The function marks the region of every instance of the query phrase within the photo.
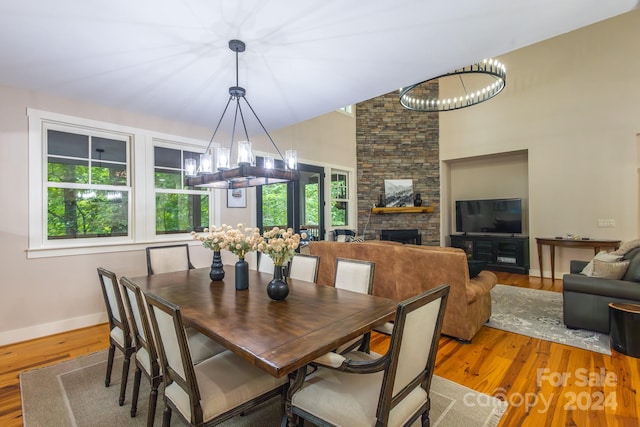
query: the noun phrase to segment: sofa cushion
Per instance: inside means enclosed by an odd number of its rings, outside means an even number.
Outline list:
[[[629,266],[630,261],[626,261],[608,262],[595,259],[594,258],[592,278],[593,277],[608,279],[621,279],[625,274]]]
[[[600,251],[585,267],[580,273],[587,276],[593,276],[594,264],[594,260],[597,260],[607,262],[616,262],[621,260],[623,256],[613,253],[604,251]]]
[[[629,266],[625,274],[622,279],[623,280],[627,281],[640,282],[640,248],[631,252],[635,252],[635,256],[631,258],[624,258],[630,260]]]

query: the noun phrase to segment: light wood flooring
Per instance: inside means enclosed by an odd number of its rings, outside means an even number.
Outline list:
[[[498,397],[510,403],[509,408],[499,427],[516,426],[617,426],[640,427],[640,360],[615,353],[609,356],[494,329],[483,327],[470,344],[462,344],[448,337],[441,338],[435,374],[481,392]],[[21,399],[18,375],[24,371],[42,367],[105,349],[108,345],[107,324],[92,327],[16,344],[0,347],[0,426],[22,426]],[[498,273],[498,283],[509,285],[561,292],[561,281],[514,274]],[[388,344],[387,338],[381,335],[374,335],[371,349],[380,353],[384,352]],[[484,401],[467,401],[468,405],[484,405]]]

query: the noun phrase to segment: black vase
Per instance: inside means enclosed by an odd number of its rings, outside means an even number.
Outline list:
[[[244,290],[248,289],[248,263],[243,259],[239,259],[235,265],[235,286],[236,290]]]
[[[223,263],[222,263],[220,251],[213,251],[213,258],[211,266],[210,277],[212,281],[222,281],[225,275],[225,272],[223,268]]]
[[[414,206],[419,207],[422,205],[421,193],[417,193],[414,200]]]
[[[277,301],[279,300],[283,300],[287,297],[289,292],[289,288],[287,283],[283,274],[283,267],[276,265],[274,269],[274,277],[267,286],[267,293],[270,298]]]

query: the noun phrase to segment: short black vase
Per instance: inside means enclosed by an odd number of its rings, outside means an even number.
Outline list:
[[[235,286],[236,290],[244,290],[248,289],[248,263],[243,259],[239,259],[235,265]]]
[[[211,269],[209,274],[212,281],[220,281],[224,279],[225,273],[222,262],[221,257],[220,251],[213,251],[213,258],[211,266]]]
[[[274,269],[274,277],[267,286],[267,293],[270,298],[277,301],[283,300],[288,296],[289,292],[289,288],[287,283],[283,274],[283,270],[282,266],[278,266],[276,265]]]
[[[414,206],[419,207],[422,205],[421,193],[417,193],[414,200]]]

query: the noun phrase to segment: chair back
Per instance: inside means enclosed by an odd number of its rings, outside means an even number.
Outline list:
[[[188,244],[176,244],[172,245],[147,247],[146,251],[148,275],[158,274],[162,273],[192,269],[194,268],[190,261],[189,249]]]
[[[301,254],[295,254],[290,263],[289,272],[289,277],[293,279],[302,280],[309,282],[316,283],[320,256]]]
[[[393,409],[401,402],[409,396],[410,401],[417,402],[423,401],[422,407],[429,409],[429,393],[444,314],[449,292],[449,285],[441,285],[422,294],[399,303],[396,314],[394,327],[388,352],[388,357],[377,412],[378,421],[385,425],[389,423],[389,416],[393,417]]]
[[[366,261],[341,258],[336,258],[336,269],[334,283],[335,288],[349,290],[355,292],[366,294],[371,294],[373,286],[375,263],[370,261]]]
[[[259,256],[258,271],[271,274],[274,274],[275,266],[273,261],[271,257],[261,252]]]
[[[121,294],[116,274],[99,266],[97,269],[99,280],[104,298],[111,332],[115,328],[119,328],[123,335],[123,343],[129,348],[131,341],[131,333],[126,311]]]
[[[139,286],[125,277],[121,277],[120,282],[124,290],[123,299],[129,310],[133,319],[132,326],[132,330],[136,343],[136,348],[139,355],[145,352],[149,360],[149,366],[152,372],[148,372],[151,376],[155,376],[159,375],[158,355],[154,338],[149,319],[145,298]]]
[[[165,398],[168,398],[178,405],[188,402],[189,407],[187,413],[190,414],[192,424],[196,420],[202,420],[202,410],[200,402],[200,394],[181,313],[179,307],[156,296],[149,294],[146,298],[149,316],[156,340],[165,389]]]

